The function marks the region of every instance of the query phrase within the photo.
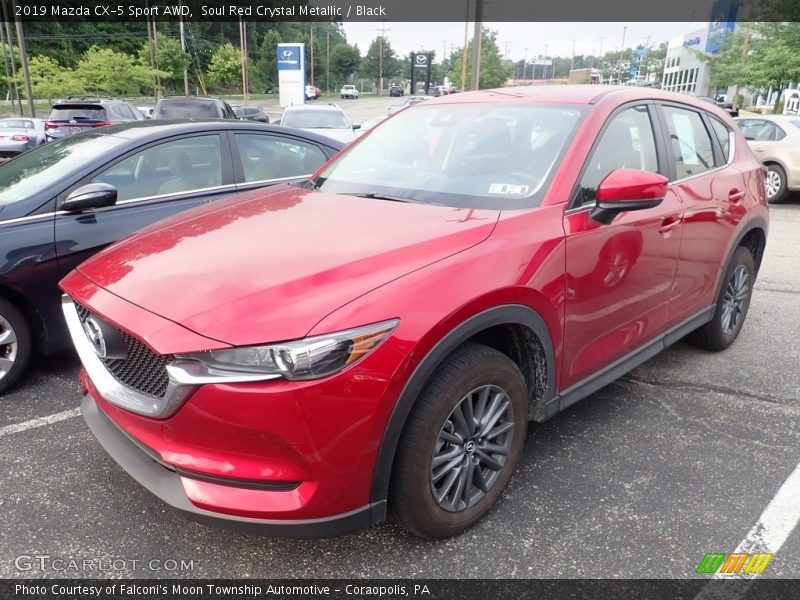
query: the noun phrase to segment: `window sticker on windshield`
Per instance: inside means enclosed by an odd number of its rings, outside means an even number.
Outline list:
[[[492,183],[487,193],[493,194],[510,195],[527,195],[530,187],[527,185]]]

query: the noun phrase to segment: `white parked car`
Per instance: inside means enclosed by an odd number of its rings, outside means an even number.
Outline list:
[[[357,89],[354,85],[344,85],[340,91],[341,98],[344,99],[350,98],[351,99],[358,99],[359,93]]]
[[[345,112],[335,104],[326,105],[298,105],[290,106],[285,109],[279,125],[312,131],[332,138],[347,144],[358,136],[356,130],[360,129],[360,124],[355,124]]]

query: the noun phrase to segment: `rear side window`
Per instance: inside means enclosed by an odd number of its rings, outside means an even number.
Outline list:
[[[218,118],[219,116],[217,109],[213,101],[201,100],[161,100],[155,110],[154,118],[168,119],[171,118]]]
[[[614,116],[602,134],[601,138],[590,159],[581,181],[581,203],[585,205],[594,204],[596,200],[596,189],[605,177],[616,169],[624,168],[658,172],[658,165],[655,141],[652,126],[646,106],[636,106],[623,110]]]
[[[89,120],[96,120],[100,121],[105,120],[106,113],[104,108],[100,106],[84,106],[66,105],[60,106],[56,105],[52,110],[48,120],[52,121]]]
[[[712,117],[710,119],[714,133],[717,138],[723,153],[726,163],[730,161],[731,140],[732,132],[718,120]]]
[[[775,124],[769,121],[758,119],[749,119],[739,122],[739,126],[745,138],[751,141],[778,141],[782,139],[786,136],[785,132]]]
[[[712,141],[699,113],[692,110],[684,109],[671,106],[662,107],[667,122],[676,174],[678,180],[700,174],[715,167]]]
[[[235,134],[236,146],[240,155],[243,169],[245,182],[253,182],[292,177],[310,175],[315,171],[326,161],[326,157],[319,147],[302,141],[268,135],[250,134]]]

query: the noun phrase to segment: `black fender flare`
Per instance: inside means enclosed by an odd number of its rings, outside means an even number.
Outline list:
[[[767,224],[762,217],[755,217],[744,225],[734,239],[728,250],[725,262],[722,266],[716,288],[714,299],[714,303],[716,304],[720,296],[724,282],[725,275],[736,248],[740,245],[745,236],[755,229],[760,229],[763,233],[766,241],[766,238],[768,229]],[[757,269],[756,276],[761,262],[759,257],[753,257]]]
[[[528,306],[515,304],[497,306],[481,312],[462,322],[440,339],[420,362],[406,383],[396,402],[391,415],[385,428],[373,470],[370,498],[370,502],[378,502],[387,500],[392,467],[398,443],[407,419],[422,389],[436,369],[450,353],[477,333],[493,326],[510,324],[527,326],[539,339],[545,352],[547,368],[547,393],[543,399],[544,402],[555,396],[555,361],[551,337],[545,322],[540,315]]]

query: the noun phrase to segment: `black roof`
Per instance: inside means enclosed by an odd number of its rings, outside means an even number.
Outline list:
[[[165,136],[226,130],[259,131],[267,133],[273,133],[298,137],[328,146],[337,150],[341,149],[345,144],[340,141],[313,132],[277,125],[227,119],[156,119],[152,120],[130,122],[93,129],[90,134],[97,135],[106,135],[138,142],[160,139]]]

